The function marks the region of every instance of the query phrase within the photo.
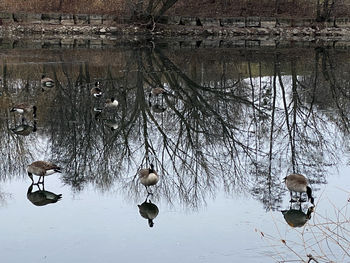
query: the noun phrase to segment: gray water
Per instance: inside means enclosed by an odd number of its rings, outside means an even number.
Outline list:
[[[257,46],[248,41],[227,42],[219,41],[116,40],[105,42],[98,40],[16,40],[2,39],[0,53],[1,91],[0,102],[0,123],[1,153],[0,172],[1,262],[168,262],[307,262],[312,256],[320,262],[350,262],[347,206],[349,195],[349,159],[350,51],[330,43],[288,43],[271,46]],[[315,199],[315,208],[310,220],[298,228],[291,222],[287,223],[281,211],[299,209],[299,204],[289,204],[290,196],[283,182],[283,177],[294,172],[304,174],[309,180]],[[26,171],[27,165],[37,160],[51,161],[62,167],[62,172],[46,177],[44,186],[32,186]],[[160,176],[159,184],[150,188],[154,194],[149,196],[138,180],[138,171],[152,163]],[[30,201],[33,192],[43,189],[63,196],[60,201],[40,206]],[[27,114],[23,122],[20,115],[9,112],[12,106],[23,101],[37,106],[37,117]],[[145,202],[156,204],[153,228],[140,213],[138,206]],[[42,90],[40,79],[43,74],[55,80],[55,88]],[[113,97],[119,101],[118,107],[104,110],[100,113],[94,109],[104,107],[105,100]],[[93,98],[89,92],[98,80],[104,95],[100,98]],[[149,95],[153,87],[164,87],[168,94],[157,96]],[[300,208],[304,214],[312,205],[303,201]],[[25,124],[26,132],[14,131]],[[117,129],[111,129],[110,122],[117,125]]]

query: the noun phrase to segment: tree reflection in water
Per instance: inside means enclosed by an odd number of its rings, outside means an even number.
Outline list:
[[[45,141],[50,147],[45,147],[46,155],[52,155],[50,159],[60,164],[65,170],[63,181],[77,191],[81,191],[89,182],[105,192],[115,184],[125,194],[139,201],[145,190],[138,181],[137,171],[154,163],[161,177],[154,195],[155,199],[164,198],[170,203],[177,201],[194,208],[204,204],[207,196],[214,196],[218,189],[223,188],[227,193],[238,192],[249,192],[263,203],[266,209],[280,208],[281,197],[286,191],[281,179],[291,172],[300,172],[307,175],[315,191],[318,184],[326,183],[325,172],[328,166],[337,164],[339,144],[347,139],[348,123],[348,94],[346,87],[350,77],[342,63],[334,63],[338,55],[335,51],[319,48],[314,51],[315,57],[298,65],[298,54],[289,55],[288,50],[268,51],[269,58],[262,57],[265,51],[254,54],[248,50],[239,50],[239,54],[227,56],[227,49],[217,56],[214,65],[198,52],[191,51],[195,59],[186,62],[184,56],[180,58],[163,48],[151,48],[145,47],[124,50],[119,71],[111,62],[98,66],[92,62],[73,61],[60,53],[55,54],[56,63],[38,63],[22,74],[21,78],[15,78],[16,65],[6,64],[2,66],[4,84],[1,101],[0,135],[2,139],[0,168],[3,172],[0,179],[5,180],[11,174],[23,175],[22,169],[35,158],[36,153],[43,152],[42,146]],[[35,101],[38,108],[37,132],[24,137],[15,136],[10,131],[16,121],[9,115],[8,106],[16,100],[25,98]],[[40,71],[52,76],[56,87],[44,92],[40,92]],[[104,88],[101,99],[92,98],[90,91],[97,80]],[[119,103],[117,108],[99,111],[106,99],[115,97]],[[154,87],[163,87],[168,91],[159,98],[150,98],[149,94]],[[212,75],[203,68],[203,64],[216,71]],[[244,75],[239,68],[244,66],[246,70]],[[112,130],[106,123],[114,123]],[[38,73],[32,74],[39,67]]]

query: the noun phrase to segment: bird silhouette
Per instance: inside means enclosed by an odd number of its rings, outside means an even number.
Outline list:
[[[46,206],[44,205],[55,203],[61,200],[62,196],[62,194],[56,194],[52,192],[48,191],[45,190],[43,185],[43,189],[40,189],[39,185],[37,185],[38,189],[37,191],[33,192],[33,188],[34,184],[31,184],[28,189],[27,194],[27,199],[32,203],[37,206]]]
[[[153,228],[154,224],[153,220],[158,216],[159,212],[159,211],[158,207],[149,200],[150,201],[147,201],[147,197],[146,199],[142,204],[138,205],[140,215],[144,218],[148,220],[148,223],[151,228],[152,226]]]
[[[310,220],[312,212],[314,212],[314,206],[311,206],[308,208],[306,213],[303,212],[300,203],[299,208],[300,209],[293,209],[291,206],[289,210],[285,210],[281,211],[287,224],[291,226],[292,227],[301,227],[305,225],[308,220]]]

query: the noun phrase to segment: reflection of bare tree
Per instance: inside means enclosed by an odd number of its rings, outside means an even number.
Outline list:
[[[137,178],[137,171],[153,162],[161,178],[155,190],[155,198],[164,197],[171,203],[176,199],[193,208],[204,203],[207,196],[214,195],[218,188],[223,187],[227,192],[238,191],[251,191],[254,197],[262,201],[267,209],[278,208],[285,187],[279,180],[289,172],[299,172],[307,175],[312,183],[324,183],[326,167],[335,163],[338,144],[334,138],[341,138],[339,131],[347,131],[347,113],[343,106],[346,102],[347,94],[344,85],[349,77],[335,69],[331,54],[316,50],[314,68],[307,72],[301,72],[292,58],[288,60],[276,53],[270,67],[273,73],[264,77],[261,62],[255,63],[252,56],[246,55],[247,74],[245,78],[228,70],[226,61],[222,62],[220,76],[206,79],[182,67],[164,49],[143,47],[125,51],[124,71],[115,71],[109,63],[97,71],[91,62],[71,63],[59,55],[56,64],[45,64],[43,71],[55,80],[56,88],[43,93],[37,89],[38,82],[29,78],[23,81],[28,84],[27,94],[31,95],[38,106],[38,135],[16,136],[7,131],[11,126],[11,117],[4,109],[0,127],[3,141],[8,141],[1,151],[12,154],[10,159],[2,163],[6,171],[13,173],[9,168],[16,160],[24,166],[31,158],[28,145],[38,145],[38,139],[44,137],[49,141],[50,153],[64,169],[64,182],[77,191],[83,189],[87,183],[92,183],[102,190],[107,190],[115,184],[126,194],[138,199],[145,193]],[[160,113],[151,110],[148,95],[153,87],[164,87],[168,92],[157,99],[167,110]],[[323,94],[317,91],[322,84],[324,92],[329,92],[334,103],[327,99],[324,104],[337,111],[335,116],[323,111],[317,99]],[[119,102],[118,108],[105,110],[96,118],[92,109],[102,107],[105,98],[116,97]],[[96,80],[100,80],[104,96],[100,100],[91,96],[90,91]],[[15,81],[7,80],[8,94],[15,93]],[[117,123],[119,127],[113,130],[108,127],[107,123]],[[260,69],[256,75],[256,64]]]

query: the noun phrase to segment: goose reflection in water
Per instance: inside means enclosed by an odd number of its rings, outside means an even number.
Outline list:
[[[17,135],[26,136],[37,131],[36,122],[37,121],[34,121],[33,126],[27,124],[23,124],[16,126],[15,127],[10,130]]]
[[[304,213],[300,203],[299,206],[298,204],[299,209],[295,209],[291,207],[293,206],[291,205],[289,210],[285,210],[281,211],[283,215],[285,220],[289,226],[294,227],[301,227],[305,225],[308,220],[310,220],[311,216],[311,215],[314,211],[314,206],[310,206]]]
[[[38,190],[34,192],[33,193],[33,188],[34,184],[31,184],[28,189],[27,194],[27,199],[36,206],[46,206],[44,205],[55,203],[61,200],[62,196],[62,194],[56,194],[52,192],[44,190],[44,184],[42,190],[37,183],[36,185],[38,188]]]
[[[153,227],[154,225],[153,219],[155,219],[159,213],[159,211],[158,207],[149,200],[150,201],[147,201],[148,195],[146,199],[142,204],[138,205],[140,215],[144,218],[148,220],[148,223],[150,227]]]

